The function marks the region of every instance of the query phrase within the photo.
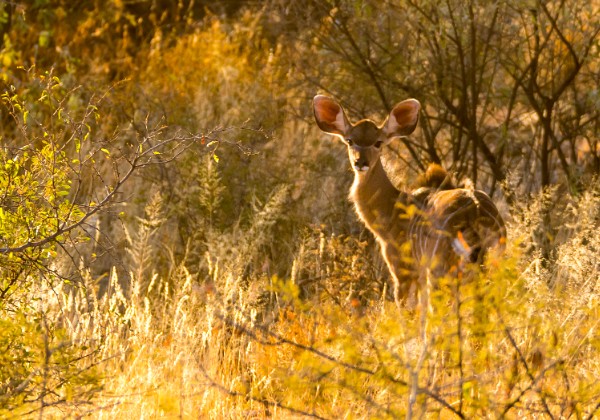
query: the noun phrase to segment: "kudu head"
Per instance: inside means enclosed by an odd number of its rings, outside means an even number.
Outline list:
[[[313,101],[315,119],[320,129],[325,132],[339,137],[347,144],[350,163],[358,177],[366,176],[372,168],[378,163],[381,153],[381,148],[395,138],[410,135],[414,130],[418,122],[420,103],[414,99],[409,99],[399,103],[393,108],[387,119],[381,126],[377,126],[372,120],[364,119],[354,124],[350,123],[343,109],[335,100],[323,95],[316,95]]]

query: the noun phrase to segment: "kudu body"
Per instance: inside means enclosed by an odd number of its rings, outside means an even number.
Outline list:
[[[405,100],[394,107],[381,127],[366,119],[353,124],[349,122],[342,107],[330,97],[318,95],[313,100],[315,119],[321,130],[339,137],[346,143],[350,162],[354,171],[354,182],[350,191],[350,199],[354,204],[359,217],[376,238],[393,279],[395,300],[399,306],[410,296],[414,300],[414,292],[426,279],[427,273],[436,278],[452,272],[470,262],[482,262],[485,252],[492,247],[503,248],[506,234],[503,220],[493,202],[486,193],[470,188],[455,188],[445,170],[440,165],[432,164],[420,178],[418,188],[412,191],[403,191],[396,188],[389,179],[383,167],[380,157],[382,147],[397,137],[407,136],[413,132],[418,122],[420,106],[419,102],[413,99]]]

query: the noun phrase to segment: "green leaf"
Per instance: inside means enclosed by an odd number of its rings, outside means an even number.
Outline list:
[[[38,41],[38,45],[43,48],[48,47],[49,43],[50,45],[50,40],[51,36],[49,31],[41,31],[39,34]]]

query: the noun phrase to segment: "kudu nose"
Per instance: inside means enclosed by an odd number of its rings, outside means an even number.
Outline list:
[[[360,157],[357,159],[355,159],[354,164],[354,169],[356,169],[358,171],[366,171],[369,169],[369,165],[367,160],[364,158]]]
[[[357,171],[367,171],[369,168],[369,163],[365,156],[364,155],[360,149],[354,148],[354,155],[353,168]]]

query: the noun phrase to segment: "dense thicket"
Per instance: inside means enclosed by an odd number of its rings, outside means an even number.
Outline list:
[[[143,383],[157,403],[146,414],[170,413],[220,415],[234,408],[243,416],[257,407],[264,417],[273,410],[325,417],[344,415],[393,417],[443,411],[459,417],[541,411],[549,416],[593,416],[597,409],[598,341],[590,335],[598,299],[600,199],[600,3],[580,0],[550,2],[391,0],[225,1],[179,0],[103,1],[36,0],[0,2],[0,413],[95,412],[119,415],[106,395],[128,396],[133,382],[115,372],[160,381]],[[509,256],[472,284],[443,284],[422,317],[386,309],[386,273],[372,237],[358,224],[346,196],[351,178],[342,146],[321,135],[312,122],[311,99],[317,92],[336,96],[355,120],[368,116],[380,121],[397,101],[414,96],[424,105],[419,128],[410,138],[399,140],[385,151],[386,168],[397,184],[411,183],[429,161],[444,164],[460,184],[468,178],[493,196],[510,224]],[[126,369],[133,359],[164,370],[162,377]],[[207,389],[197,400],[185,393]],[[230,398],[219,404],[222,390]]]

